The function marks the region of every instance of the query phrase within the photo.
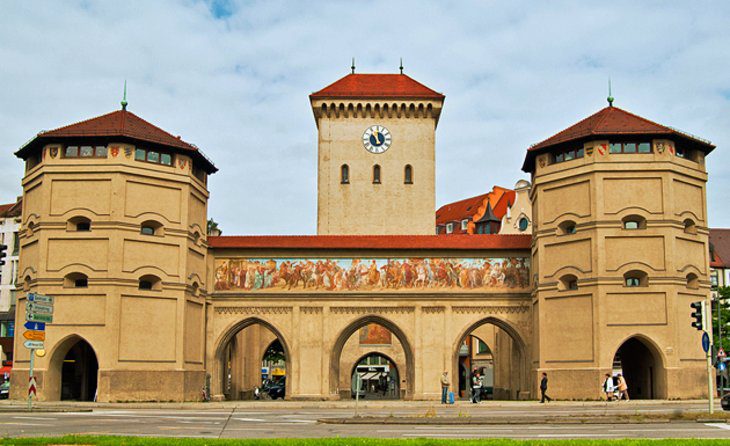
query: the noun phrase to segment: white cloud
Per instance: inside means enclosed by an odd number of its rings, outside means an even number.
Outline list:
[[[437,134],[437,204],[479,194],[496,184],[510,186],[524,174],[519,170],[527,147],[605,106],[607,76],[612,76],[617,105],[656,121],[711,139],[719,147],[708,159],[710,224],[730,227],[730,210],[722,201],[730,183],[728,144],[730,140],[730,59],[729,4],[722,2],[524,2],[213,2],[168,0],[152,2],[3,2],[0,18],[0,169],[0,202],[12,201],[21,191],[22,164],[11,154],[37,132],[117,109],[124,79],[128,79],[130,111],[199,146],[222,170],[211,178],[210,213],[227,233],[314,233],[316,221],[316,129],[306,96],[349,72],[350,57],[356,56],[358,72],[396,72],[400,56],[404,58],[406,73],[448,96]],[[217,4],[227,11],[220,20],[213,13]]]

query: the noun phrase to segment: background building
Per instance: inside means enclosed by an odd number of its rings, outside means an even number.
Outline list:
[[[15,203],[0,205],[0,243],[7,246],[5,261],[5,265],[0,268],[0,360],[7,361],[13,361],[13,339],[15,328],[16,285],[18,274],[20,244],[18,236],[21,221],[22,199],[18,198]]]

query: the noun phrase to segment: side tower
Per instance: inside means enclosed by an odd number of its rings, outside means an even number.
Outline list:
[[[352,73],[309,96],[318,129],[318,215],[317,230],[319,235],[356,234],[433,234],[435,226],[435,131],[445,97],[403,74],[356,74]]]
[[[105,401],[189,400],[198,398],[205,378],[204,359],[206,272],[206,241],[207,175],[218,170],[198,149],[129,112],[124,102],[121,110],[51,131],[41,132],[15,154],[25,161],[19,280],[24,286],[18,300],[12,398],[25,398],[28,379],[29,351],[23,347],[23,328],[28,292],[51,296],[55,299],[53,322],[46,327],[45,355],[34,360],[40,400],[76,399]]]
[[[611,105],[611,97],[609,106],[528,150],[522,170],[532,174],[533,236],[532,256],[535,288],[533,297],[536,356],[533,365],[533,378],[538,383],[542,372],[548,372],[551,394],[559,398],[597,398],[605,374],[624,374],[631,398],[696,398],[707,394],[707,379],[704,358],[700,345],[700,332],[691,326],[690,302],[708,299],[710,286],[709,281],[705,156],[715,148],[707,141],[655,123]]]

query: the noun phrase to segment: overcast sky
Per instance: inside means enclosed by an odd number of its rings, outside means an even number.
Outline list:
[[[726,203],[730,179],[730,2],[602,1],[543,2],[497,1],[428,2],[424,1],[256,2],[173,0],[137,1],[0,1],[0,203],[12,201],[21,191],[22,164],[12,153],[38,132],[117,110],[125,78],[128,82],[129,110],[202,149],[221,170],[211,177],[209,215],[219,222],[225,234],[306,234],[316,232],[316,128],[307,95],[346,75],[354,55],[358,73],[396,73],[402,56],[407,74],[447,96],[437,132],[437,205],[487,192],[494,184],[509,187],[526,176],[520,169],[526,148],[606,106],[607,78],[612,77],[615,105],[656,121],[711,140],[718,148],[709,157],[708,207],[711,227],[730,227],[730,207]]]

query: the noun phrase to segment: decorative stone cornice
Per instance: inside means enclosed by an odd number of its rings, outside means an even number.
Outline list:
[[[349,306],[345,307],[331,307],[331,312],[335,314],[400,314],[413,313],[415,309],[414,307],[399,306],[397,307],[387,307],[383,306],[379,307],[362,307]]]
[[[293,308],[289,307],[254,307],[250,306],[244,307],[229,306],[227,307],[216,307],[215,310],[217,314],[289,314]]]
[[[474,314],[478,313],[485,314],[501,314],[524,313],[528,311],[528,307],[523,305],[524,306],[457,306],[453,307],[453,311],[458,314]]]

